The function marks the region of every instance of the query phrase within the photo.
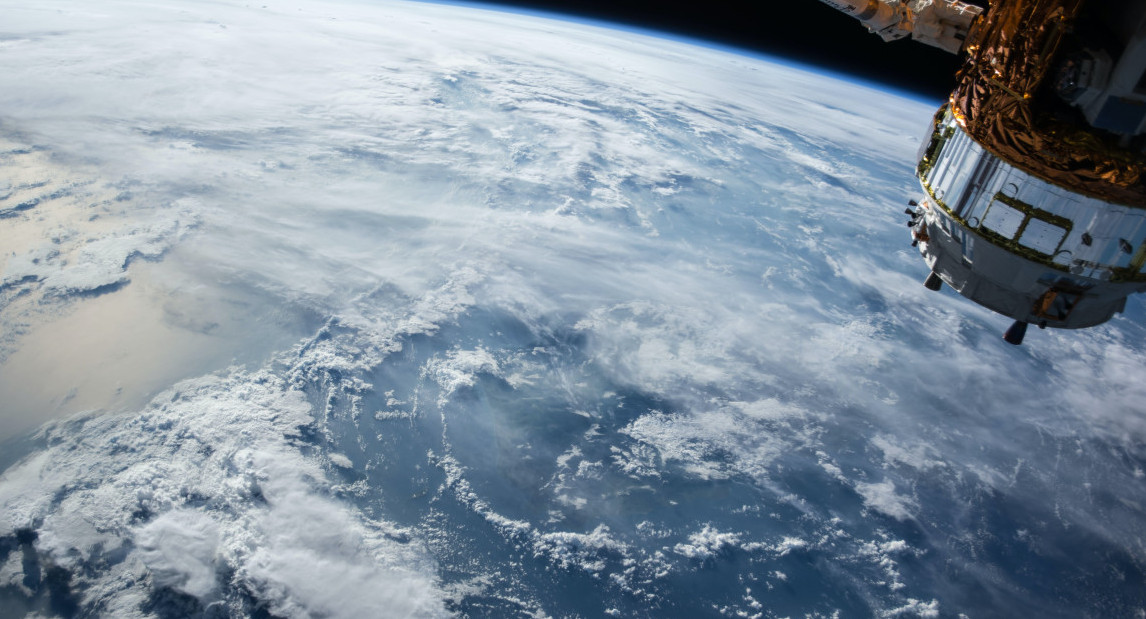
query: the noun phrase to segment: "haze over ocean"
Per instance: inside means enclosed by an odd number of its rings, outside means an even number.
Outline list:
[[[998,340],[1004,320],[950,292],[932,294],[920,285],[926,270],[900,222],[904,202],[918,195],[913,158],[934,107],[909,96],[785,63],[614,29],[466,6],[394,2],[76,2],[52,0],[0,7],[0,435],[0,608],[5,616],[612,616],[1134,616],[1146,609],[1142,298],[1106,326],[1079,332],[1044,332],[1020,349]]]

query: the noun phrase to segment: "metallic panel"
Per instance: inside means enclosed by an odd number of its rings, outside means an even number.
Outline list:
[[[921,183],[935,202],[956,221],[990,241],[1026,258],[1073,274],[1106,281],[1146,281],[1142,263],[1146,261],[1146,211],[1076,193],[1041,179],[998,158],[974,140],[949,111],[938,118],[931,140],[918,169]],[[1056,233],[1061,236],[1051,249],[1049,241]]]

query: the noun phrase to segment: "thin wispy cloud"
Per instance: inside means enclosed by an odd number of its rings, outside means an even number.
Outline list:
[[[247,6],[236,2],[79,3],[50,1],[4,8],[0,56],[0,238],[11,244],[0,254],[0,392],[42,430],[0,479],[0,536],[11,542],[0,562],[0,591],[34,611],[47,604],[22,561],[65,568],[73,607],[123,616],[153,616],[170,603],[201,613],[349,616],[636,614],[655,607],[683,614],[930,616],[1089,607],[1095,591],[1117,609],[1142,606],[1143,549],[1142,300],[1103,327],[1076,333],[1040,332],[1019,350],[1000,343],[998,318],[949,292],[931,294],[898,213],[917,192],[911,162],[933,108],[797,67],[625,32],[455,5],[290,2]],[[1051,608],[1043,582],[1070,583]],[[1123,581],[1093,570],[1111,564]]]

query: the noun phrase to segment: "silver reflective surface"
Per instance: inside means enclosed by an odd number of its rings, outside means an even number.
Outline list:
[[[986,228],[1001,237],[1000,241],[1014,241],[1020,254],[1024,248],[1034,251],[1025,257],[1058,265],[1076,275],[1103,280],[1111,279],[1115,269],[1132,269],[1132,273],[1120,274],[1123,279],[1142,280],[1146,254],[1146,211],[1114,204],[1072,192],[1039,179],[994,156],[971,138],[948,114],[938,124],[936,136],[947,136],[936,150],[929,168],[922,170],[921,181],[942,208],[972,229]],[[1007,199],[1011,206],[1003,206],[999,199]]]

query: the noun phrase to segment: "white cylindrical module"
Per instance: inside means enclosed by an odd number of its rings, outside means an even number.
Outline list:
[[[973,140],[949,111],[938,118],[919,165],[918,176],[927,198],[913,229],[920,250],[932,272],[965,297],[1016,320],[1057,328],[1081,328],[1101,324],[1123,309],[1127,295],[1146,291],[1146,210],[1086,196],[1038,178],[1002,160]]]
[[[955,54],[961,50],[973,22],[982,12],[982,8],[957,0],[916,0],[910,4],[912,39]]]
[[[913,0],[909,3],[896,0],[820,0],[825,4],[854,17],[887,42],[911,36],[914,40],[954,53],[958,53],[974,19],[982,12],[982,8],[957,0]]]
[[[820,0],[825,4],[855,18],[865,25],[872,32],[877,34],[886,41],[900,39],[910,34],[910,28],[902,27],[906,13],[894,7],[879,0]]]

